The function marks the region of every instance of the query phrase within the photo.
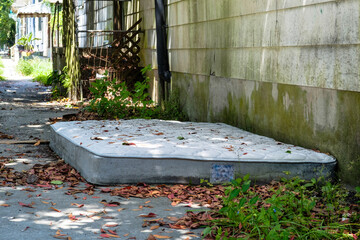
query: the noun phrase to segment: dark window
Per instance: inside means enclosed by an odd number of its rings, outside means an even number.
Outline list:
[[[38,31],[42,31],[43,19],[41,16],[38,21]]]

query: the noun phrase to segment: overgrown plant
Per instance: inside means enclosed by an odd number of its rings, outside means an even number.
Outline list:
[[[49,75],[51,74],[52,70],[52,64],[50,60],[48,59],[35,58],[33,59],[24,60],[26,59],[20,59],[16,67],[17,71],[24,75],[25,76],[30,76],[34,78],[34,81],[38,81],[47,86],[52,84],[49,80]]]
[[[218,216],[211,220],[210,226],[203,231],[204,237],[208,237],[212,239],[347,239],[356,239],[360,233],[359,216],[357,212],[345,216],[340,215],[348,210],[343,203],[346,196],[339,186],[327,183],[321,187],[315,186],[320,183],[314,179],[310,182],[295,178],[288,180],[281,184],[276,185],[267,192],[263,194],[257,193],[250,185],[249,175],[232,181],[230,186],[226,187],[225,196],[223,199],[223,207],[217,212]],[[329,194],[337,198],[338,204],[334,204],[334,198],[329,196]],[[315,189],[321,189],[319,193]]]
[[[130,97],[130,93],[127,89],[125,82],[117,83],[116,79],[109,81],[105,79],[99,79],[91,83],[92,87],[90,87],[90,90],[93,95],[93,100],[91,100],[87,110],[95,112],[100,116],[110,118],[123,118],[127,116],[126,108],[131,102],[129,98]]]
[[[152,110],[148,108],[153,104],[153,102],[149,96],[148,90],[150,86],[149,84],[150,80],[148,76],[147,75],[148,72],[152,70],[151,65],[149,65],[140,70],[144,79],[143,81],[139,81],[135,83],[134,88],[135,86],[134,92],[131,96],[134,107],[134,111],[140,112],[139,113],[139,115],[143,117],[150,117],[152,114]]]
[[[67,67],[65,66],[62,71],[54,71],[49,74],[47,78],[47,82],[52,85],[52,97],[53,99],[57,99],[61,97],[65,97],[67,94],[71,84],[70,81],[70,80],[67,74]]]
[[[162,107],[160,106],[157,107],[158,114],[157,118],[165,119],[166,120],[170,120],[187,121],[188,119],[186,115],[183,112],[181,108],[180,98],[180,94],[178,90],[172,90],[168,100],[164,101],[164,105]]]
[[[176,92],[170,95],[170,99],[165,102],[164,106],[156,106],[150,97],[148,92],[150,79],[151,78],[147,77],[148,72],[152,70],[150,65],[142,69],[141,72],[143,76],[143,80],[139,81],[134,84],[134,91],[129,91],[124,81],[119,83],[116,79],[109,81],[106,75],[103,79],[99,79],[92,83],[90,88],[93,98],[90,102],[89,106],[84,110],[95,112],[101,117],[106,118],[156,118],[172,120],[187,120],[180,108],[179,94]]]

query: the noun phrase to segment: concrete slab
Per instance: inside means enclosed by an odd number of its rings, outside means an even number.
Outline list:
[[[144,182],[151,183],[198,183],[202,178],[214,183],[224,182],[249,173],[252,179],[260,183],[287,176],[299,176],[305,179],[321,176],[332,176],[337,161],[331,156],[295,146],[278,142],[273,139],[255,134],[221,123],[203,123],[137,119],[133,120],[107,121],[61,122],[51,125],[51,136],[50,147],[67,162],[80,171],[83,177],[91,183],[103,185],[111,184]]]
[[[165,227],[151,230],[151,226],[146,227],[142,227],[144,220],[150,220],[158,218],[163,218],[165,223],[173,223],[168,217],[182,218],[187,211],[192,210],[198,211],[203,210],[209,210],[194,204],[180,204],[176,206],[172,206],[170,200],[166,198],[131,198],[127,199],[102,193],[100,188],[94,189],[94,195],[90,196],[81,192],[74,195],[67,195],[69,185],[66,182],[62,187],[49,189],[29,186],[5,187],[0,188],[0,231],[1,235],[0,239],[33,240],[38,240],[55,239],[60,237],[54,237],[59,230],[64,235],[62,239],[84,240],[95,239],[103,239],[101,229],[115,231],[120,237],[120,239],[135,239],[142,240],[147,239],[150,234],[168,236],[173,240],[196,239],[201,239],[201,233],[203,229],[172,229]],[[120,204],[118,207],[109,207],[100,202],[116,202]],[[151,213],[157,214],[154,218],[149,218],[145,219],[139,216]],[[80,190],[86,188],[85,184],[81,183],[75,188]],[[32,204],[32,207],[24,207],[19,204]],[[195,233],[189,236],[188,231]],[[70,214],[76,219],[70,219]]]

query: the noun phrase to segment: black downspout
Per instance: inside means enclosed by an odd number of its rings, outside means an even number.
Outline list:
[[[165,101],[168,96],[167,87],[164,85],[169,85],[171,77],[171,73],[169,69],[169,64],[167,44],[167,38],[165,9],[164,0],[155,0],[155,11],[156,25],[157,47],[158,72],[160,83],[160,101]]]

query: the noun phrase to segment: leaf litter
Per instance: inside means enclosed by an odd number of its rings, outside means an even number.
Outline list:
[[[76,170],[62,160],[42,165],[36,164],[29,170],[22,172],[16,172],[5,164],[12,161],[10,158],[0,157],[0,185],[9,187],[20,186],[28,186],[25,191],[32,191],[30,187],[52,190],[60,189],[56,183],[68,183],[67,194],[76,197],[76,194],[81,193],[91,196],[97,191],[103,194],[125,198],[139,198],[143,199],[150,198],[166,197],[171,201],[173,206],[181,204],[190,207],[195,204],[204,207],[215,210],[222,208],[222,204],[221,197],[224,196],[224,186],[220,185],[212,186],[190,185],[149,185],[145,183],[139,183],[135,185],[121,185],[113,187],[100,187],[90,184],[86,184],[86,187],[78,187],[79,182],[87,183]],[[145,219],[156,217],[157,213],[139,215],[145,217],[143,227],[149,227],[154,230],[161,226],[172,229],[191,229],[208,226],[210,221],[217,218],[216,212],[203,211],[189,212],[179,219],[173,218],[166,218],[171,222],[166,222],[163,218],[151,219]],[[265,185],[251,187],[252,190],[256,192],[264,199],[271,197],[273,190],[279,188],[281,183],[277,182],[273,182]],[[101,201],[104,207],[119,207],[121,203]],[[34,208],[34,203],[27,203],[19,202],[19,205],[23,207]],[[31,177],[37,181],[32,184],[27,183],[27,179],[30,175],[34,175],[38,178]],[[102,210],[102,212],[87,216],[88,217],[104,216],[108,213]],[[143,210],[145,207],[150,208],[148,200],[145,204],[140,206],[138,210]],[[73,221],[79,220],[76,216],[68,214],[69,219]],[[118,236],[111,232],[106,232],[104,236],[113,237]],[[85,204],[71,204],[81,209]],[[67,237],[59,235],[54,235],[60,238],[67,239]],[[118,213],[126,208],[117,208]],[[1,207],[8,207],[8,204],[2,204]],[[55,208],[50,209],[54,211],[61,211]],[[100,198],[97,195],[92,198]],[[314,208],[315,211],[322,208]],[[170,211],[173,209],[164,209]],[[38,194],[37,197],[42,195]]]
[[[47,190],[51,190],[62,189],[58,185],[68,183],[67,194],[73,196],[76,200],[76,194],[81,194],[93,195],[95,191],[99,191],[104,194],[126,198],[134,197],[143,199],[148,198],[166,197],[172,201],[172,205],[175,206],[181,203],[190,206],[195,202],[202,206],[216,209],[221,207],[220,197],[224,192],[223,186],[215,186],[211,188],[202,186],[174,185],[158,185],[154,186],[143,183],[139,183],[135,185],[123,185],[119,187],[105,187],[99,188],[91,184],[86,184],[85,188],[77,187],[80,182],[86,183],[86,182],[76,170],[62,160],[42,165],[36,164],[30,169],[21,173],[17,172],[3,164],[5,161],[0,161],[0,177],[4,179],[0,184],[4,186],[14,187],[15,186],[27,186]],[[176,229],[184,229],[184,226],[165,222],[162,218],[154,219],[144,220],[144,227],[150,226],[153,230],[161,226]],[[99,202],[106,207],[119,207],[121,203],[103,200]],[[144,218],[153,218],[158,217],[156,213],[138,215]],[[148,199],[144,204],[139,206],[139,210],[153,207],[147,204],[151,202]],[[91,218],[107,214],[106,210],[101,212],[86,216]],[[66,215],[72,221],[76,221],[80,219],[71,213]],[[19,202],[19,206],[33,208],[34,203],[28,204]],[[103,237],[119,237],[111,232],[105,232]],[[85,204],[73,203],[70,205],[80,208]],[[53,237],[67,239],[67,236],[57,234]],[[61,212],[60,210],[50,206],[51,211]],[[34,181],[30,185],[27,180],[31,176]],[[118,208],[117,211],[121,211],[125,208]],[[27,188],[30,192],[34,190],[31,188]],[[11,159],[1,159],[8,161]],[[100,198],[95,195],[94,198]],[[176,220],[174,217],[170,220]],[[50,202],[42,202],[47,204]]]

